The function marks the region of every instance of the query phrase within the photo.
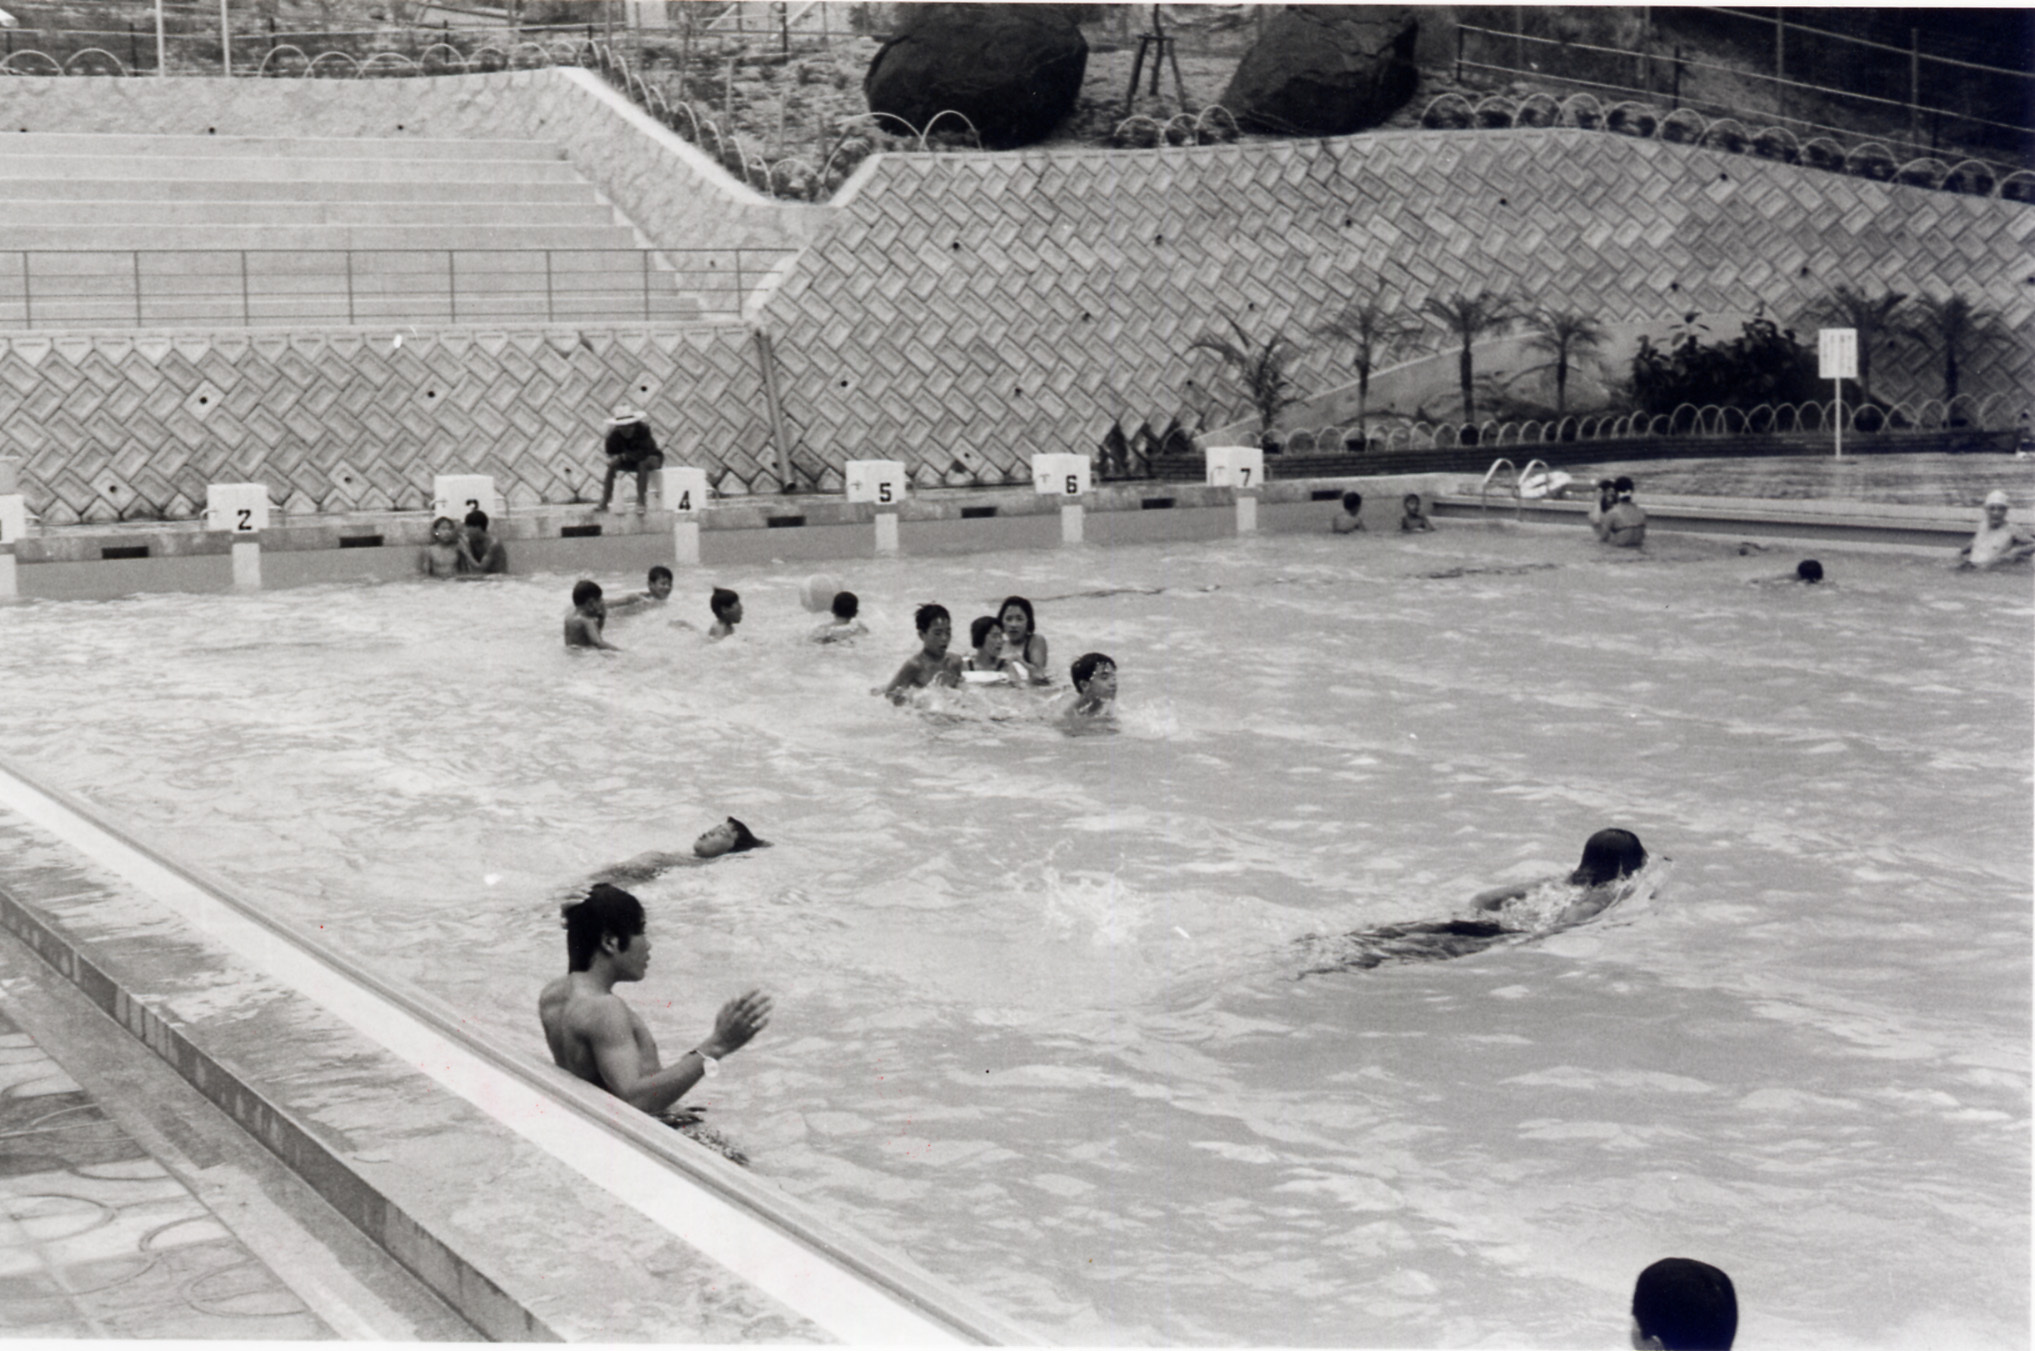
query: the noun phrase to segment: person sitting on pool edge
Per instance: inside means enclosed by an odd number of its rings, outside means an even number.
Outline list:
[[[1645,513],[1632,500],[1635,485],[1629,477],[1622,476],[1615,480],[1615,500],[1597,523],[1598,538],[1601,542],[1623,548],[1638,548],[1644,545],[1647,520]]]
[[[1998,566],[2026,561],[2035,554],[2035,541],[2026,532],[2011,526],[2007,518],[2012,503],[2006,491],[1995,489],[1984,499],[1984,518],[1970,542],[1960,548],[1958,570],[1983,570]]]
[[[555,1065],[652,1115],[666,1115],[702,1078],[716,1075],[720,1061],[745,1046],[768,1025],[773,1006],[771,998],[755,988],[732,999],[719,1009],[712,1032],[668,1067],[662,1064],[655,1039],[641,1016],[612,991],[615,984],[644,980],[651,953],[644,911],[636,897],[608,883],[598,883],[579,901],[562,907],[568,953],[569,973],[546,984],[539,996],[538,1013]]]
[[[633,408],[623,407],[608,420],[604,446],[606,469],[601,499],[595,511],[607,511],[612,500],[616,479],[621,473],[634,473],[636,480],[639,513],[647,507],[647,484],[650,471],[661,468],[664,462],[644,415]]]
[[[710,609],[714,616],[714,622],[707,634],[709,641],[716,641],[733,635],[743,618],[743,612],[739,594],[731,589],[715,587],[710,595]]]
[[[1727,1274],[1717,1267],[1693,1259],[1673,1257],[1653,1262],[1637,1277],[1632,1298],[1631,1346],[1642,1351],[1730,1351],[1734,1343],[1738,1317],[1734,1286]]]
[[[628,613],[641,609],[665,605],[673,589],[674,575],[669,567],[658,565],[649,568],[646,579],[646,590],[628,595],[607,603],[607,611],[610,616]]]
[[[1338,534],[1364,531],[1364,526],[1361,517],[1362,495],[1354,491],[1344,492],[1341,498],[1341,511],[1331,519],[1331,531]]]
[[[855,593],[844,590],[835,593],[830,606],[832,618],[815,628],[809,636],[811,642],[830,643],[850,640],[867,632],[867,628],[859,620],[859,599]]]
[[[1418,493],[1407,493],[1402,500],[1403,513],[1399,528],[1403,532],[1431,531],[1435,528],[1432,521],[1423,514],[1422,499]]]
[[[477,575],[492,575],[506,573],[508,564],[505,546],[489,534],[490,517],[483,511],[476,507],[465,516],[462,544],[464,570]]]
[[[419,566],[424,575],[435,578],[449,578],[458,576],[465,570],[466,564],[460,527],[449,517],[440,516],[432,522],[429,541],[420,554]]]
[[[1005,660],[1014,664],[1021,663],[1028,673],[1030,684],[1051,684],[1048,642],[1038,632],[1032,602],[1021,596],[1012,595],[1003,601],[997,612],[1005,630]],[[1026,682],[1013,671],[1013,678],[1020,683]]]
[[[1066,709],[1066,716],[1073,718],[1099,718],[1113,715],[1118,686],[1117,666],[1113,658],[1098,652],[1089,652],[1075,659],[1070,668],[1070,677],[1076,696],[1075,701]]]
[[[607,612],[602,599],[602,587],[590,580],[582,580],[576,584],[572,594],[574,609],[564,621],[564,643],[567,648],[592,648],[608,650],[620,650],[605,640],[603,630]]]
[[[952,622],[948,611],[936,602],[920,605],[915,613],[915,624],[922,643],[922,651],[907,659],[888,685],[877,692],[901,704],[911,690],[937,684],[952,686],[960,684],[962,667],[961,657],[948,651],[952,635]]]

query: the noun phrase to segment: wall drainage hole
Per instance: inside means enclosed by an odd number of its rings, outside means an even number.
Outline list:
[[[975,519],[995,517],[999,508],[993,506],[966,506],[961,509],[961,518],[966,519]]]
[[[603,534],[603,526],[597,522],[587,524],[562,526],[560,533],[562,538],[597,537]]]
[[[380,534],[369,534],[349,537],[341,537],[338,542],[338,547],[342,549],[379,547],[383,545],[384,537]]]
[[[136,546],[107,546],[102,548],[102,559],[108,560],[149,558],[149,547],[145,545]]]
[[[1170,509],[1174,507],[1176,499],[1169,497],[1156,497],[1141,499],[1141,510],[1153,510]]]
[[[806,516],[798,515],[772,516],[765,519],[768,528],[780,528],[799,527],[806,524]]]

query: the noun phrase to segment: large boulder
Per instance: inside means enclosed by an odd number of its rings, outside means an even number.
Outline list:
[[[1220,102],[1252,130],[1309,135],[1345,135],[1378,125],[1413,96],[1419,79],[1414,50],[1420,33],[1417,8],[1400,6],[1295,6],[1283,7],[1268,19],[1262,36],[1243,57]]]
[[[900,5],[900,25],[873,59],[863,85],[870,111],[895,115],[921,130],[942,110],[953,109],[970,119],[987,145],[1007,148],[1043,139],[1074,107],[1085,73],[1088,45],[1065,8],[1059,5],[941,3]],[[950,118],[940,130],[959,130]]]

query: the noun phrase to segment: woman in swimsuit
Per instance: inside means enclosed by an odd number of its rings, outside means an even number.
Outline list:
[[[1303,975],[1372,968],[1390,961],[1442,960],[1476,953],[1507,940],[1539,936],[1579,925],[1623,898],[1629,888],[1619,884],[1645,867],[1649,855],[1633,832],[1610,827],[1589,837],[1578,867],[1565,878],[1493,888],[1477,895],[1471,903],[1478,917],[1388,925],[1327,939],[1311,935],[1307,941],[1320,955],[1320,960],[1303,971]]]
[[[1012,596],[1005,599],[998,612],[1005,634],[1004,654],[1007,668],[1021,662],[1028,674],[1029,683],[1039,685],[1051,684],[1048,643],[1037,631],[1032,603],[1022,596]],[[1019,683],[1028,683],[1013,670],[1013,679]]]

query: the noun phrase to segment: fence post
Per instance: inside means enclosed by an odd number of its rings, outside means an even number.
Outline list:
[[[1679,108],[1679,90],[1683,67],[1681,43],[1677,42],[1674,48],[1674,56],[1671,71],[1671,112]]]
[[[736,312],[739,318],[745,310],[746,290],[742,260],[742,250],[738,248],[735,252],[736,298]]]
[[[1774,56],[1776,117],[1784,121],[1786,117],[1786,92],[1784,66],[1785,52],[1785,21],[1783,11],[1777,8],[1775,14],[1775,39]]]
[[[355,292],[353,269],[353,250],[349,248],[344,254],[345,264],[345,277],[348,321],[349,325],[356,323]]]
[[[163,0],[155,0],[154,12],[155,16],[157,71],[158,77],[167,77],[165,25]]]
[[[544,252],[546,291],[546,304],[547,322],[555,322],[555,316],[552,249],[547,248]]]
[[[776,377],[774,355],[769,333],[759,326],[754,332],[762,380],[763,391],[775,449],[779,482],[782,491],[791,492],[796,486],[791,472],[790,449],[787,439]]]
[[[229,0],[220,0],[220,14],[222,49],[222,72],[224,77],[230,78],[232,73],[231,60],[231,45]]]
[[[451,322],[457,323],[456,292],[456,262],[453,250],[447,249],[448,273],[448,297],[449,317]]]
[[[28,251],[21,251],[22,268],[22,280],[24,315],[24,328],[32,328],[32,298],[30,282],[31,275]]]
[[[1919,145],[1919,29],[1911,27],[1909,119],[1909,139],[1911,151]]]
[[[142,323],[143,306],[142,301],[142,283],[140,263],[140,251],[134,249],[131,253],[133,282],[135,295],[135,320],[138,326]]]
[[[1465,32],[1463,28],[1459,23],[1457,30],[1456,55],[1454,77],[1456,83],[1460,85],[1462,78],[1462,70],[1464,50]]]
[[[643,314],[646,323],[651,319],[650,294],[650,251],[646,249],[640,252]]]
[[[239,253],[239,267],[243,307],[243,327],[251,327],[251,316],[250,293],[247,251],[243,248]]]

